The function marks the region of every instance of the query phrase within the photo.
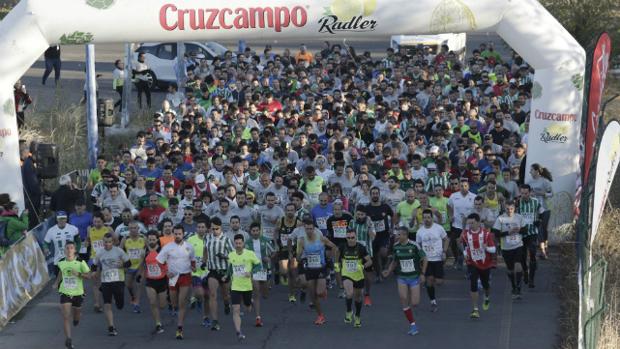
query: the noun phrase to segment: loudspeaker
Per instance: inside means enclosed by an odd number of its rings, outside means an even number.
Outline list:
[[[37,173],[40,179],[50,179],[60,177],[59,157],[57,145],[53,144],[36,144],[33,154],[36,160],[37,166]]]
[[[98,125],[104,127],[109,127],[113,125],[115,120],[114,107],[114,101],[111,99],[98,99],[97,115],[98,119]]]

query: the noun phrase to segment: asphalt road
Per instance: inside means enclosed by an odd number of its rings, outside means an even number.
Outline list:
[[[325,304],[326,324],[320,327],[313,324],[314,314],[306,304],[288,304],[286,289],[282,286],[275,286],[268,299],[262,302],[264,328],[253,327],[254,313],[243,316],[243,330],[247,337],[245,343],[239,344],[235,336],[231,316],[224,315],[220,302],[221,332],[215,332],[200,326],[201,318],[197,311],[190,312],[186,321],[184,341],[174,340],[175,322],[167,313],[163,316],[166,333],[153,336],[153,322],[144,298],[142,304],[143,314],[135,314],[127,307],[121,311],[115,311],[115,320],[119,333],[119,337],[108,337],[104,316],[93,312],[91,292],[87,293],[83,319],[74,332],[74,343],[77,348],[99,349],[130,348],[197,348],[207,346],[211,348],[255,348],[284,349],[349,348],[404,347],[447,349],[460,348],[527,349],[542,349],[553,348],[556,341],[558,302],[553,292],[553,263],[559,262],[559,256],[552,252],[550,261],[541,261],[535,290],[524,289],[522,301],[511,301],[510,285],[505,275],[505,267],[501,266],[492,273],[490,310],[482,312],[479,320],[469,320],[471,308],[467,283],[462,272],[447,268],[446,282],[437,292],[439,311],[431,314],[426,292],[422,289],[421,304],[413,311],[421,333],[415,337],[407,336],[408,325],[398,299],[394,277],[381,284],[373,285],[373,305],[362,309],[363,328],[357,329],[344,323],[344,300],[337,298],[337,290],[332,289]],[[63,348],[64,342],[61,319],[58,307],[58,295],[49,288],[27,306],[0,334],[0,349],[16,349]]]

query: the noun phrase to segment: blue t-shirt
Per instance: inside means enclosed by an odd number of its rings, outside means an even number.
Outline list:
[[[92,225],[93,221],[93,215],[89,212],[85,212],[81,215],[78,215],[75,213],[70,214],[68,222],[72,225],[77,226],[81,239],[85,240],[87,236],[87,231],[88,227]]]
[[[329,217],[333,215],[333,206],[330,202],[326,207],[321,207],[320,204],[315,206],[310,212],[314,221],[315,225],[320,229],[324,236],[327,236],[328,231],[327,226],[327,221]]]
[[[155,167],[152,171],[147,168],[140,169],[139,172],[140,175],[145,177],[147,181],[150,180],[154,181],[158,179],[162,176],[162,169]]]

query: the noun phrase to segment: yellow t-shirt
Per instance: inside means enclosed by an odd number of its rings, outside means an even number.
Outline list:
[[[144,258],[145,252],[146,242],[143,236],[139,236],[135,241],[129,237],[125,241],[125,250],[129,257],[131,262],[131,265],[129,269],[133,269],[134,270],[138,269]]]
[[[96,250],[104,248],[103,243],[103,238],[106,233],[110,231],[109,227],[103,226],[99,229],[92,226],[89,231],[90,242],[91,250],[91,259],[94,259],[96,255]]]
[[[243,275],[246,273],[252,274],[253,267],[261,264],[261,263],[253,251],[245,249],[239,255],[236,250],[229,253],[228,258],[229,264],[232,271],[232,277],[231,290],[236,291],[252,291],[252,277]]]

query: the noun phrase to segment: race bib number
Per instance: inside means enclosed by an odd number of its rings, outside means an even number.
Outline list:
[[[317,217],[316,221],[319,229],[323,230],[327,229],[327,217]]]
[[[289,235],[290,234],[280,234],[280,240],[283,247],[286,247],[288,245]]]
[[[471,256],[474,261],[482,261],[485,259],[486,255],[484,250],[480,248],[478,249],[470,249]]]
[[[121,281],[119,269],[109,269],[102,272],[102,282],[116,282]]]
[[[237,277],[245,277],[246,272],[245,265],[233,265],[232,267],[233,271],[233,275]]]
[[[400,266],[401,272],[406,273],[410,273],[415,272],[415,264],[413,259],[408,259],[406,260],[400,260]]]
[[[149,278],[159,277],[161,274],[161,269],[158,264],[147,264],[147,273]]]
[[[334,227],[333,232],[334,230],[334,238],[346,238],[346,234],[347,230],[346,226],[344,227]]]
[[[348,273],[356,273],[358,270],[358,261],[356,260],[345,260],[345,271]]]
[[[79,251],[79,254],[86,254],[87,252],[87,247],[83,244],[82,244]]]
[[[78,287],[78,278],[74,276],[69,276],[67,277],[63,277],[63,285],[65,289],[70,290],[76,290]]]
[[[267,279],[267,271],[260,271],[253,274],[253,279],[257,281],[266,281]]]
[[[308,268],[317,269],[322,267],[320,255],[315,255],[317,254],[313,255],[308,255],[307,258],[307,266]]]
[[[378,221],[373,221],[374,226],[375,230],[375,232],[381,232],[385,231],[386,227],[385,226],[385,221],[382,219]]]
[[[142,258],[142,250],[140,249],[129,249],[128,252],[129,258],[133,260],[137,260]]]
[[[95,242],[94,240],[92,245],[95,250],[100,249],[104,247],[104,243],[103,240],[96,240]]]
[[[525,214],[523,214],[524,220],[527,225],[530,225],[534,223],[534,218],[533,214],[529,213]]]
[[[519,244],[522,240],[521,235],[519,234],[511,234],[512,235],[508,235],[506,238],[507,243],[514,245]]]
[[[274,234],[275,229],[273,228],[263,228],[263,235],[268,238],[272,239]]]
[[[423,246],[422,246],[425,253],[426,254],[430,256],[432,256],[436,254],[437,253],[437,249],[435,247],[432,243],[427,243],[429,244],[423,244]]]

